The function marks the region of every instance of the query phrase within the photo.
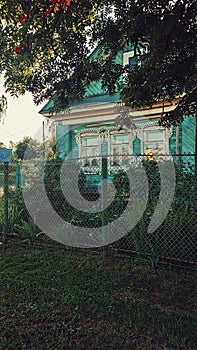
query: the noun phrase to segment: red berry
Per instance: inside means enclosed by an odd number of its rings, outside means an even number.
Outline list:
[[[15,53],[18,55],[20,54],[20,46],[18,45],[17,44],[14,48]]]
[[[25,15],[24,15],[19,18],[19,22],[23,25],[27,22],[28,17]]]

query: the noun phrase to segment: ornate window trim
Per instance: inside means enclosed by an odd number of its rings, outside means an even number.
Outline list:
[[[172,135],[172,127],[169,129],[159,126],[157,122],[150,122],[142,124],[135,124],[136,129],[126,127],[122,129],[118,126],[106,127],[102,127],[97,129],[93,128],[89,128],[80,130],[75,130],[76,137],[76,141],[78,145],[79,149],[79,156],[82,160],[82,164],[85,164],[85,151],[83,154],[83,137],[98,137],[98,158],[99,156],[98,168],[90,166],[86,167],[86,171],[91,173],[92,171],[100,173],[101,163],[101,150],[103,141],[106,140],[108,143],[108,166],[109,172],[114,171],[113,158],[113,144],[112,140],[113,136],[123,134],[128,134],[128,148],[129,150],[128,155],[131,161],[134,157],[133,150],[134,141],[137,137],[141,142],[141,154],[146,154],[145,144],[146,142],[146,132],[152,131],[156,131],[160,130],[164,132],[164,137],[163,144],[164,154],[169,155],[169,140]],[[121,159],[120,162],[121,165]]]
[[[172,135],[172,126],[170,129],[164,128],[166,127],[159,126],[157,122],[150,122],[139,126],[137,126],[137,137],[140,139],[141,143],[141,153],[144,154],[145,154],[145,133],[148,131],[164,131],[164,154],[169,154],[170,151],[169,146],[169,140]]]
[[[104,128],[104,127],[97,129],[93,128],[78,130],[75,131],[76,137],[76,141],[79,147],[79,157],[83,157],[82,150],[82,141],[83,137],[97,137],[98,135],[99,155],[101,155],[101,145],[104,139],[109,142],[109,154],[111,154],[112,150],[112,137],[115,135],[124,134],[128,134],[129,136],[129,153],[132,154],[133,152],[133,141],[135,140],[136,136],[136,130],[125,128],[121,131],[119,126],[115,126],[111,127],[108,127]]]

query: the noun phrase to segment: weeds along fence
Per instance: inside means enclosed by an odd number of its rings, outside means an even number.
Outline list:
[[[35,242],[42,228],[37,226],[40,215],[45,223],[53,228],[53,237],[58,240],[62,228],[53,219],[53,211],[65,222],[71,224],[71,229],[64,229],[65,241],[70,242],[76,242],[76,246],[100,250],[97,238],[93,233],[95,228],[101,228],[106,252],[148,257],[155,262],[163,262],[190,265],[197,268],[197,185],[194,154],[168,156],[170,155],[116,155],[104,157],[93,156],[84,158],[70,158],[65,161],[58,159],[48,160],[43,167],[36,172],[36,165],[24,167],[21,175],[18,165],[10,164],[8,179],[9,189],[8,212],[7,217],[5,221],[4,193],[1,193],[1,228],[3,233],[17,233],[23,240]],[[88,234],[77,236],[75,241],[76,229],[87,229]],[[0,176],[2,192],[5,187],[3,169],[2,164]],[[43,183],[46,196],[44,196],[41,187]],[[26,204],[22,198],[25,190]],[[27,179],[21,182],[21,177]],[[28,212],[31,211],[31,218]],[[121,218],[121,225],[118,223]]]
[[[14,212],[18,209],[11,203],[12,193],[18,193],[21,187],[21,178],[20,167],[18,164],[5,162],[0,162],[0,229],[1,235],[3,240],[7,240],[6,239],[7,234],[14,231],[14,226],[16,222],[16,218]]]

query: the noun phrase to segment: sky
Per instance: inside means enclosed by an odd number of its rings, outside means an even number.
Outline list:
[[[0,81],[0,98],[3,94],[7,99],[8,107],[4,118],[0,120],[0,142],[4,142],[5,146],[9,148],[10,141],[17,142],[22,140],[24,136],[29,136],[42,142],[43,132],[43,120],[44,122],[45,134],[46,138],[48,134],[47,131],[47,119],[42,117],[42,115],[38,113],[47,101],[38,106],[33,103],[33,99],[31,93],[26,93],[25,95],[18,98],[13,98],[10,94],[6,93],[3,87],[3,79],[1,76]]]

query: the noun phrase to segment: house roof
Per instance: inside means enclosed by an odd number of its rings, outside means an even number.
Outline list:
[[[120,99],[120,95],[121,94],[117,93],[115,95],[101,94],[84,97],[80,102],[73,103],[71,107],[84,106],[82,105],[98,104],[103,103],[114,102],[118,101]],[[51,100],[38,112],[41,114],[46,114],[50,113],[54,105],[54,104],[53,100]]]
[[[86,92],[83,99],[82,100],[72,104],[70,107],[74,107],[92,104],[112,102],[119,101],[120,99],[120,95],[121,94],[117,93],[113,95],[109,95],[102,87],[102,85],[101,81],[94,81],[90,83],[88,87],[86,87]],[[131,46],[129,45],[125,45],[124,50],[120,50],[117,54],[115,58],[115,63],[118,64],[122,65],[123,63],[123,53],[126,52],[131,51]],[[46,115],[50,113],[54,105],[54,101],[50,100],[39,112],[40,114],[44,114]],[[91,54],[90,57],[94,60],[98,59],[102,54],[102,47],[98,47],[100,48],[96,48]]]

